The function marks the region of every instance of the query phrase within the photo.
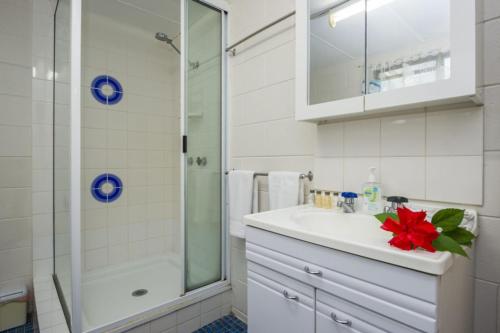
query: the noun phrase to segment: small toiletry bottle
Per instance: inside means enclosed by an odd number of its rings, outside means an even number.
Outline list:
[[[343,209],[341,205],[338,203],[343,201],[343,199],[340,194],[341,193],[337,193],[335,203],[334,209],[335,207],[336,212],[341,213],[343,213]]]
[[[314,204],[315,192],[314,190],[310,190],[308,195],[307,198],[307,204],[311,205]]]
[[[382,194],[380,183],[379,184],[376,180],[375,172],[376,168],[374,167],[369,168],[370,172],[369,174],[368,181],[363,186],[362,190],[363,198],[363,210],[365,213],[374,215],[382,212],[383,209]]]
[[[331,205],[331,209],[335,209],[337,203],[336,200],[336,196],[335,192],[331,192],[330,197]]]
[[[322,208],[327,209],[331,209],[331,204],[332,206],[330,192],[328,191],[326,191],[322,197]]]
[[[320,191],[316,191],[315,194],[314,203],[316,208],[322,208],[322,198],[321,193]]]

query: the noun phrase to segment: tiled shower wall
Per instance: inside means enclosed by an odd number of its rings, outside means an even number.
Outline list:
[[[479,205],[481,235],[477,242],[476,265],[475,333],[500,333],[500,271],[495,263],[500,262],[500,249],[495,239],[500,233],[500,212],[498,204],[500,197],[500,135],[500,45],[497,38],[500,33],[500,6],[496,0],[480,0],[478,4],[478,36],[480,44],[479,56],[483,62],[485,104],[484,108],[456,106],[439,109],[420,109],[401,116],[380,116],[359,120],[338,122],[318,126],[294,121],[294,39],[293,18],[276,26],[247,43],[238,50],[238,55],[230,59],[231,79],[231,168],[252,169],[258,171],[276,170],[315,171],[315,187],[328,189],[360,191],[361,184],[367,177],[367,167],[378,166],[378,175],[386,194],[398,193],[416,199]],[[294,9],[294,0],[264,1],[233,0],[230,18],[230,42],[235,41]],[[246,313],[246,272],[243,241],[232,237],[231,255],[232,265],[233,309],[243,317]],[[261,211],[267,208],[267,184],[261,183],[260,190]]]
[[[0,1],[0,61],[0,194],[0,268],[0,288],[12,286],[18,283],[24,283],[31,287],[32,267],[32,188],[33,184],[31,172],[32,156],[32,127],[31,103],[32,93],[31,70],[32,62],[31,54],[32,46],[32,16],[33,5],[31,1]]]
[[[153,256],[179,252],[180,225],[179,218],[179,138],[180,134],[179,107],[179,56],[167,45],[156,40],[154,36],[129,25],[84,10],[83,29],[83,77],[82,98],[83,102],[82,119],[83,181],[82,179],[84,267],[86,271]],[[90,192],[91,184],[95,177],[104,173],[116,174],[123,182],[123,192],[116,201],[105,203],[95,201]],[[90,89],[92,80],[99,75],[110,75],[119,81],[123,89],[123,97],[119,103],[112,105],[101,104],[92,95]]]

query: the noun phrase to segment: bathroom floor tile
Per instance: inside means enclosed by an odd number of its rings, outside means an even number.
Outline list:
[[[13,328],[3,331],[0,332],[1,333],[32,333],[34,332],[32,319],[31,318],[29,315],[26,323],[27,324]],[[237,332],[241,332],[239,331],[234,331]]]
[[[195,333],[247,333],[247,325],[243,322],[238,319],[232,314],[226,316],[211,323],[205,326],[194,332]]]

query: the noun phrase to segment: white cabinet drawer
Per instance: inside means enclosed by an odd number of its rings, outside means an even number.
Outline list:
[[[314,288],[303,284],[278,273],[255,264],[249,263],[248,270],[248,333],[314,333]]]
[[[406,326],[391,319],[369,311],[362,307],[351,303],[342,299],[318,290],[316,295],[317,299],[316,304],[316,333],[381,333],[417,333],[421,332]]]

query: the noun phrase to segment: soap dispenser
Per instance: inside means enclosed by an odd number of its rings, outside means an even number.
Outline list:
[[[374,215],[382,212],[383,210],[382,193],[380,184],[376,181],[376,177],[375,173],[376,167],[370,167],[368,181],[364,184],[362,189],[363,199],[363,210],[365,213]]]

